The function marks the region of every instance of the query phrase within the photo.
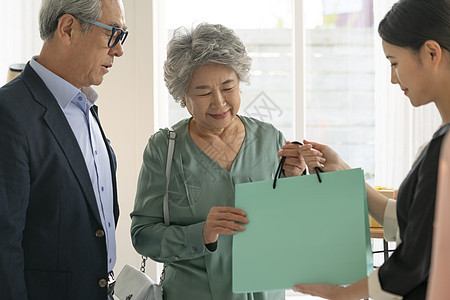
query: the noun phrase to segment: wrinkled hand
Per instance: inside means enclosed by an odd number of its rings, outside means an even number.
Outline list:
[[[306,167],[306,163],[303,157],[300,152],[300,145],[288,142],[283,146],[282,145],[282,150],[278,151],[278,155],[282,157],[282,156],[286,156],[286,158],[283,169],[284,169],[284,173],[286,177],[298,176],[302,175]]]
[[[245,226],[241,224],[247,224],[249,220],[245,217],[247,213],[242,210],[232,207],[212,207],[207,217],[203,230],[203,235],[204,243],[207,244],[213,243],[217,241],[220,234],[232,235],[239,231],[243,231],[245,228]]]
[[[337,285],[327,284],[298,284],[293,287],[294,291],[319,297],[327,299],[338,300],[346,300],[350,299],[346,293],[345,288]]]
[[[325,172],[342,170],[351,169],[330,146],[322,144],[308,141],[304,140],[304,146],[300,147],[299,151],[303,157],[309,169],[310,173],[315,173],[315,167],[319,167]]]

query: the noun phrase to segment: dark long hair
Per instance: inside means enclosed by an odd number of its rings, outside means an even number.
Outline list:
[[[450,52],[450,0],[400,0],[392,6],[391,10],[387,13],[379,25],[378,30],[380,36],[384,41],[397,46],[409,48],[417,53],[426,40],[433,40],[440,44],[440,46]]]

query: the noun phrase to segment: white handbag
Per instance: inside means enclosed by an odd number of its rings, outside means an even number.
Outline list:
[[[123,267],[116,280],[114,288],[114,296],[122,300],[163,300],[163,294],[162,285],[155,282],[146,274],[133,266],[128,264]]]
[[[159,285],[145,273],[145,269],[146,257],[142,256],[142,261],[140,270],[133,266],[128,264],[125,265],[117,277],[114,287],[114,296],[121,300],[163,300],[163,291],[162,284],[164,279],[165,269],[165,265],[164,267],[161,276]],[[170,224],[168,202],[168,189],[170,178],[176,133],[172,130],[168,130],[169,141],[166,168],[166,191],[163,203],[164,222],[167,226]]]

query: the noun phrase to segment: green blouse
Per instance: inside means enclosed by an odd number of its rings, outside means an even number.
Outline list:
[[[260,293],[236,294],[232,292],[231,268],[232,236],[224,235],[219,236],[216,250],[212,252],[203,244],[203,225],[212,206],[234,206],[234,184],[272,179],[276,170],[278,162],[277,153],[285,142],[283,135],[271,125],[252,118],[239,116],[245,127],[245,137],[241,148],[234,161],[230,171],[223,168],[197,147],[190,135],[188,128],[190,119],[184,119],[172,127],[177,132],[169,189],[170,226],[165,225],[163,219],[163,199],[165,192],[166,180],[165,173],[168,143],[167,130],[161,129],[151,137],[144,151],[143,162],[139,178],[134,210],[131,214],[132,221],[131,232],[133,245],[139,253],[166,264],[164,287],[165,294],[168,300],[186,299],[191,300],[205,300],[284,299],[284,291],[275,291]]]

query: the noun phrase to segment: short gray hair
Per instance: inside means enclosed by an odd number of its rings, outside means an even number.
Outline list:
[[[98,21],[101,18],[103,9],[102,0],[43,0],[39,15],[40,35],[43,41],[47,41],[51,39],[57,27],[58,19],[65,14],[70,14],[77,18],[79,17],[85,19]],[[93,25],[86,22],[81,22],[81,27],[84,34],[90,31]]]
[[[184,27],[177,29],[174,34],[167,47],[167,59],[164,64],[164,79],[169,92],[175,100],[183,107],[185,106],[183,99],[185,97],[194,70],[209,63],[216,63],[225,65],[230,67],[237,73],[239,81],[249,83],[251,64],[251,59],[248,55],[244,45],[234,31],[222,25],[217,25],[202,23],[195,28],[190,30]]]

